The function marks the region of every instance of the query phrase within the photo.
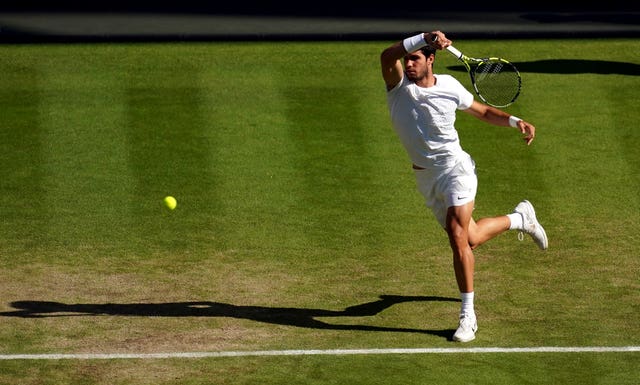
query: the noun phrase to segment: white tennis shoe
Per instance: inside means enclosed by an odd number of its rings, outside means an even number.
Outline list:
[[[541,250],[546,250],[548,247],[548,239],[545,231],[536,218],[535,211],[531,203],[527,200],[523,200],[515,208],[514,212],[521,214],[523,218],[523,226],[522,231],[530,235]]]
[[[460,316],[459,322],[459,326],[453,336],[453,341],[460,342],[467,342],[471,341],[475,339],[475,334],[478,328],[477,323],[477,318],[473,315],[464,314]]]

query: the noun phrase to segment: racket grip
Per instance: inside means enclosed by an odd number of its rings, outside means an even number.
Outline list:
[[[451,54],[455,56],[459,59],[462,57],[462,53],[454,47],[450,45],[445,48],[451,53]]]

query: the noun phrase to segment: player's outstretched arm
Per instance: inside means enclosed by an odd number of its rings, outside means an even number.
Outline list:
[[[491,124],[498,126],[511,127],[518,128],[523,135],[523,138],[528,146],[531,144],[535,137],[535,126],[528,122],[494,107],[475,101],[474,101],[469,109],[463,110],[479,119]]]

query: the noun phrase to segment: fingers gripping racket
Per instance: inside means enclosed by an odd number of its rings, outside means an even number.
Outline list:
[[[476,93],[483,102],[495,107],[505,107],[510,105],[516,100],[520,93],[521,87],[521,78],[520,74],[514,65],[505,59],[493,57],[485,58],[478,58],[468,57],[451,45],[445,48],[463,63],[470,76],[472,84]]]

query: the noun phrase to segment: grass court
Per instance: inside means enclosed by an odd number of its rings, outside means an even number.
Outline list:
[[[459,302],[447,237],[420,200],[407,157],[390,125],[378,57],[389,42],[300,42],[33,44],[0,45],[0,161],[2,168],[0,220],[0,383],[5,384],[580,384],[636,384],[640,374],[639,351],[522,352],[451,352],[444,354],[349,354],[91,359],[14,359],[22,354],[146,354],[180,352],[244,352],[300,350],[591,347],[640,347],[640,151],[640,93],[640,42],[636,39],[456,41],[455,46],[470,56],[501,56],[514,62],[523,74],[523,90],[517,102],[505,110],[537,125],[537,139],[527,148],[516,129],[489,126],[459,112],[457,124],[463,146],[476,160],[479,182],[475,218],[509,213],[522,198],[532,201],[549,238],[549,249],[542,253],[528,237],[521,243],[511,231],[476,249],[476,309],[480,326],[475,342],[456,344],[449,340],[457,325]],[[434,70],[452,74],[470,88],[468,77],[454,57],[439,51]],[[171,212],[161,205],[166,194],[176,196],[178,207]]]

